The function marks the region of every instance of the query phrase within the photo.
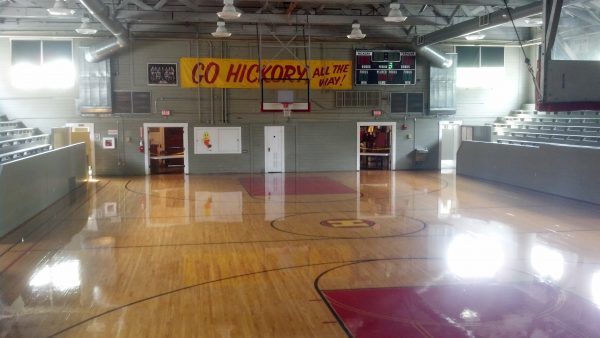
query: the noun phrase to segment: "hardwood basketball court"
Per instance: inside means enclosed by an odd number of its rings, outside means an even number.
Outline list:
[[[102,178],[77,190],[2,239],[0,261],[1,304],[0,333],[2,337],[343,337],[432,337],[505,336],[591,337],[599,335],[600,277],[598,241],[600,212],[597,206],[523,189],[436,172],[365,171],[361,172],[248,175],[160,175],[125,178]]]

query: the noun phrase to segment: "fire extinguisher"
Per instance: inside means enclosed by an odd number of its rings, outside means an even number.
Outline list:
[[[144,143],[144,136],[143,127],[140,127],[139,130],[139,136],[140,140],[139,143],[139,148],[138,148],[140,153],[144,153],[145,152]]]

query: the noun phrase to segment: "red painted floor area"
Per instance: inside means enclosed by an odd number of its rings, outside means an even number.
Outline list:
[[[265,184],[266,181],[264,176],[258,176],[256,177],[249,177],[241,178],[240,182],[251,196],[282,195],[312,195],[335,194],[354,194],[356,191],[338,182],[326,177],[318,176],[307,177],[285,176],[280,179],[268,180],[268,185]]]
[[[327,300],[353,337],[359,338],[368,337],[378,338],[395,337],[441,337],[445,338],[466,337],[562,337],[600,337],[600,310],[592,303],[580,297],[547,284],[531,283],[499,284],[481,284],[368,289],[338,290],[323,291]]]

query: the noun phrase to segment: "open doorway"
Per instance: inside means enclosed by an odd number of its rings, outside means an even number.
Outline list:
[[[461,121],[439,121],[439,133],[440,155],[440,169],[456,169],[456,157],[458,149],[460,145],[461,137]]]
[[[145,160],[146,174],[185,174],[189,173],[188,165],[187,146],[188,142],[187,137],[187,123],[145,123],[144,128]]]
[[[86,154],[88,163],[88,174],[91,176],[95,176],[96,171],[95,162],[95,142],[94,123],[66,123],[65,126],[69,128],[68,137],[68,143],[71,144],[82,142],[86,144]]]
[[[357,127],[357,170],[395,170],[395,152],[396,126],[396,122],[358,122]]]

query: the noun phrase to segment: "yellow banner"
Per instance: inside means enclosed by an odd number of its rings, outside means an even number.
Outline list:
[[[352,68],[351,61],[321,60],[315,60],[309,61],[309,70],[305,69],[303,62],[296,60],[265,60],[263,64],[262,76],[264,86],[268,88],[275,88],[298,89],[306,88],[306,79],[310,79],[310,89],[324,89],[343,90],[352,88]],[[260,88],[258,65],[257,60],[237,59],[195,58],[180,58],[180,75],[182,88],[239,88],[256,89]]]

